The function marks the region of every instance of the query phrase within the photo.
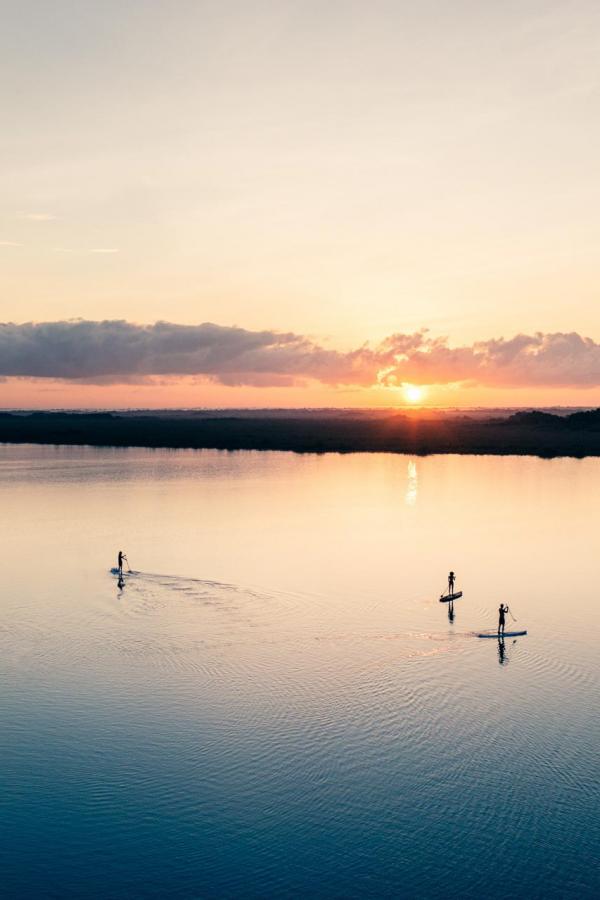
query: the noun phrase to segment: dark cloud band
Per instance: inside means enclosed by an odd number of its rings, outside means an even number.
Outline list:
[[[600,384],[600,344],[574,333],[519,335],[509,340],[497,339],[454,348],[444,339],[432,339],[425,330],[412,334],[394,334],[375,347],[365,346],[346,352],[329,349],[304,336],[273,331],[255,331],[206,323],[190,326],[161,322],[145,326],[118,320],[100,322],[77,320],[40,323],[0,324],[0,377],[44,378],[103,383],[117,383],[168,376],[198,376],[225,384],[274,386],[298,384],[312,380],[335,385],[369,386],[375,384],[394,385],[405,381],[426,384],[468,382],[491,386],[592,386]]]

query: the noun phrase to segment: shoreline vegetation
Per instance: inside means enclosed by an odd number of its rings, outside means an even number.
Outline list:
[[[0,443],[20,443],[185,449],[260,450],[291,451],[301,453],[348,452],[384,452],[417,454],[460,454],[533,455],[543,457],[569,456],[573,457],[600,456],[600,409],[558,415],[550,412],[536,411],[509,413],[419,411],[401,412],[385,410],[242,410],[87,412],[0,412]]]

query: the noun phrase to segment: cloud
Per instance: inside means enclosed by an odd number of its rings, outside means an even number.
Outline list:
[[[334,382],[338,380],[361,383],[370,377],[373,366],[354,376],[352,370],[358,360],[362,362],[362,352],[345,354],[324,349],[302,336],[271,331],[250,331],[241,328],[220,326],[208,323],[190,326],[159,322],[152,325],[139,325],[121,321],[94,322],[76,320],[42,323],[0,324],[0,375],[43,378],[56,378],[117,383],[132,378],[172,375],[204,376],[225,384],[288,384],[312,378]]]
[[[25,213],[21,212],[17,214],[19,219],[41,222],[46,221],[51,221],[56,219],[57,217],[53,214],[41,212],[35,212]]]
[[[22,244],[17,242],[11,241],[0,241],[0,246],[13,247],[18,247],[22,246]]]
[[[495,387],[547,386],[564,387],[589,387],[600,385],[600,344],[575,332],[565,333],[536,333],[532,335],[520,334],[508,340],[502,338],[479,342],[472,345],[452,348],[445,339],[430,339],[425,332],[421,332],[421,342],[407,353],[399,354],[390,373],[385,376],[384,381],[394,380],[413,381],[421,384],[470,383]],[[387,340],[393,344],[398,336],[393,336]]]
[[[72,248],[58,247],[53,248],[53,252],[60,253],[83,253],[106,254],[115,254],[120,252],[118,248],[100,248],[82,249],[76,250]]]
[[[0,324],[0,376],[59,379],[102,384],[123,383],[182,376],[206,378],[227,385],[286,386],[318,381],[328,385],[366,387],[376,384],[393,387],[407,381],[422,384],[466,383],[498,387],[552,386],[589,387],[600,385],[600,344],[574,333],[519,335],[508,340],[496,339],[451,348],[446,338],[431,338],[425,330],[410,334],[396,333],[374,347],[365,344],[351,351],[332,350],[303,335],[266,330],[256,331],[213,324],[181,325],[163,322],[143,326],[121,320],[105,321],[70,320],[44,323]]]

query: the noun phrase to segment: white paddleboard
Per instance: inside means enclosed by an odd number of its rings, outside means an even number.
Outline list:
[[[499,632],[490,632],[477,634],[477,637],[482,638],[494,638],[498,639],[510,637],[514,637],[527,635],[527,630],[518,631],[506,632],[503,633]]]

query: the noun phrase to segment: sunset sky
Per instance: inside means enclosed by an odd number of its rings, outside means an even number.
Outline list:
[[[23,1],[4,6],[0,43],[2,110],[0,244],[0,407],[318,406],[489,405],[600,405],[600,67],[600,5],[595,2],[440,2],[195,0]]]

